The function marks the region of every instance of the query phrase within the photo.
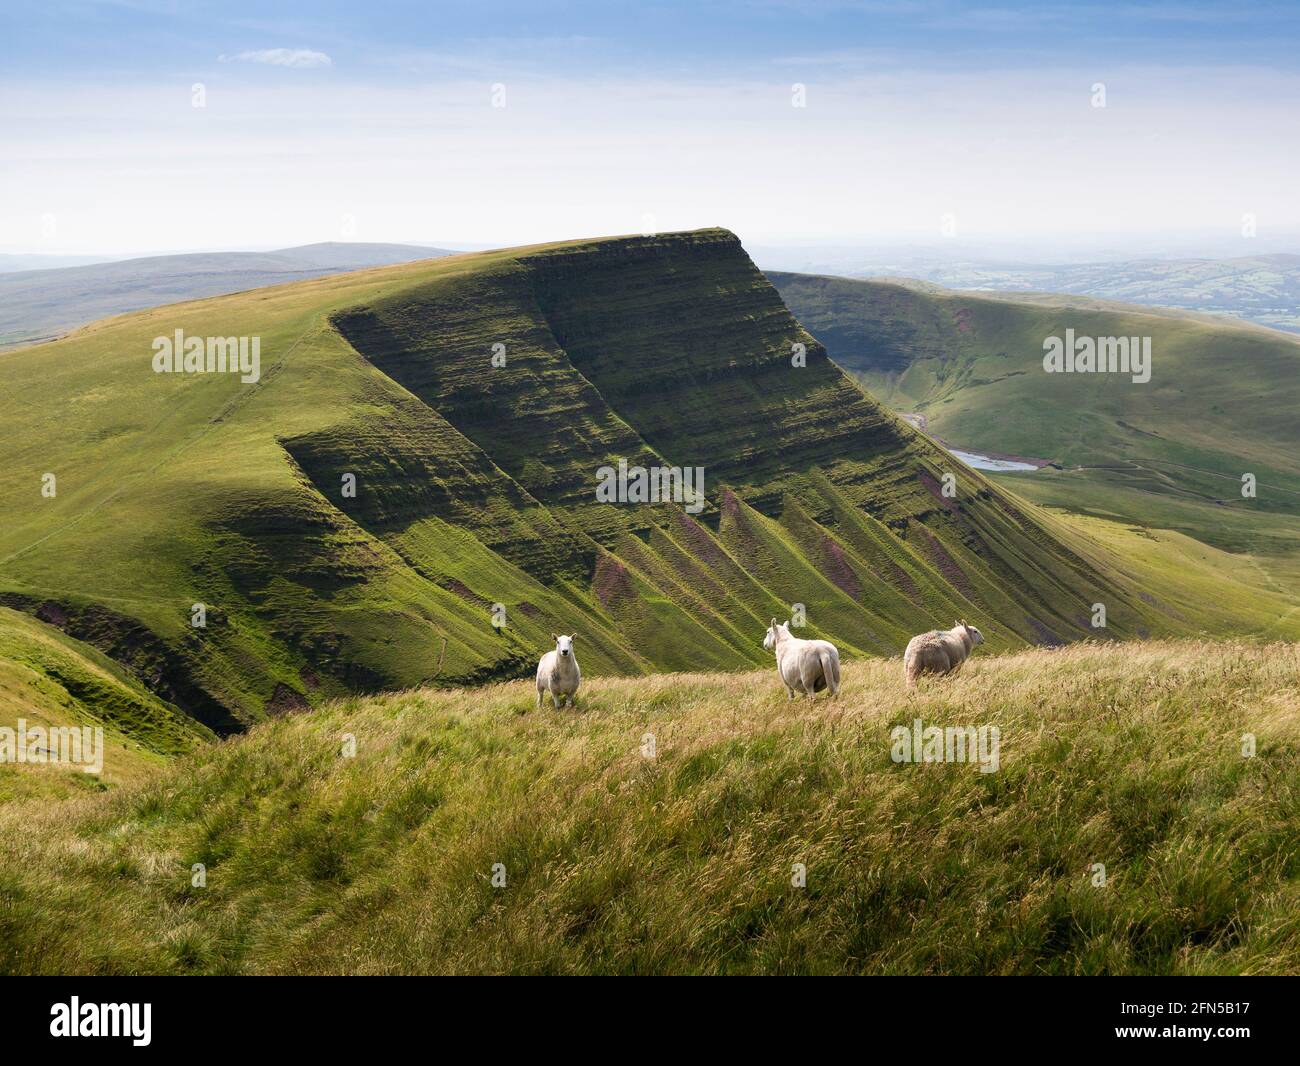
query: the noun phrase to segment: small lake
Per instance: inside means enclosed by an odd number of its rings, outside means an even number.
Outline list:
[[[996,458],[978,453],[954,449],[949,449],[951,453],[960,459],[969,466],[976,469],[995,471],[1034,471],[1039,468],[1036,464],[1007,459]]]

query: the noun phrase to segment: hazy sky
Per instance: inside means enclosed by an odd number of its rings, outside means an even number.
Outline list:
[[[363,240],[485,245],[724,224],[750,244],[942,242],[1062,251],[1088,242],[1157,253],[1191,237],[1247,255],[1300,230],[1300,5],[1289,3],[975,4],[920,0],[615,5],[611,3],[336,3],[5,2],[0,19],[0,252],[103,254]],[[1243,215],[1254,215],[1258,241],[1242,238]]]

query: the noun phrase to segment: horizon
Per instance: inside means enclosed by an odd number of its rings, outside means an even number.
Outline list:
[[[1300,102],[1300,62],[1292,47],[1300,11],[1272,4],[1161,4],[1074,8],[923,2],[670,5],[629,13],[591,4],[501,5],[431,15],[402,2],[354,15],[342,5],[291,5],[272,18],[246,2],[182,11],[67,2],[5,13],[2,131],[13,157],[1,181],[0,248],[5,254],[125,257],[223,249],[268,249],[331,241],[414,244],[410,234],[437,233],[437,247],[502,247],[575,237],[726,226],[754,246],[929,247],[938,255],[983,255],[998,245],[1027,249],[1034,262],[1097,257],[1240,256],[1300,248],[1300,209],[1287,194],[1300,159],[1293,127]]]
[[[1127,249],[1107,240],[1057,247],[1053,250],[1014,242],[924,241],[892,241],[849,243],[826,241],[747,242],[743,234],[735,234],[754,260],[806,256],[808,263],[830,263],[851,258],[877,265],[895,258],[899,267],[976,264],[988,267],[1055,267],[1150,262],[1231,261],[1274,256],[1300,255],[1300,235],[1283,234],[1271,240],[1261,240],[1244,249],[1211,237],[1181,234]],[[0,259],[79,260],[75,263],[52,262],[48,267],[25,267],[21,270],[48,269],[167,257],[228,254],[266,254],[326,245],[343,247],[396,246],[461,254],[585,240],[605,240],[644,235],[637,233],[574,233],[535,240],[512,240],[501,242],[396,239],[390,240],[344,240],[330,237],[293,244],[219,245],[196,247],[151,248],[125,252],[15,250],[0,244]],[[705,225],[682,230],[662,229],[651,232],[661,234],[716,228]],[[782,265],[765,269],[797,271],[814,267]]]

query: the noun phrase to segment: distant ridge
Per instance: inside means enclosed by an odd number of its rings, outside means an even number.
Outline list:
[[[359,269],[445,256],[454,253],[443,248],[384,243],[325,242],[264,252],[193,253],[136,258],[85,265],[0,273],[0,349],[51,339],[100,318],[173,302],[220,295]]]

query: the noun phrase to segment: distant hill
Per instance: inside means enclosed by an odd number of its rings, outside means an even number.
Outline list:
[[[839,267],[784,265],[792,256],[773,253],[771,259],[785,271],[841,275],[854,278],[885,278],[905,282],[910,278],[953,289],[984,291],[997,295],[1012,293],[1064,294],[1226,315],[1289,332],[1300,332],[1300,255],[1284,253],[1224,258],[1141,259],[1053,265],[979,260],[944,260],[915,253],[894,262],[864,254],[839,253]]]
[[[799,320],[826,345],[830,356],[896,412],[912,414],[928,433],[957,448],[1048,459],[1067,470],[1015,477],[1016,490],[1046,502],[1176,528],[1225,547],[1284,553],[1300,551],[1300,338],[1252,325],[1162,308],[1149,309],[1077,296],[959,292],[923,284],[772,273],[768,275]],[[1070,329],[1078,336],[1151,337],[1153,373],[1146,384],[1119,374],[1050,374],[1043,371],[1044,340]],[[1241,497],[1244,473],[1254,474],[1259,487],[1255,499]]]
[[[39,254],[7,254],[0,254],[0,273],[41,270],[79,266],[116,261],[125,257],[117,256]]]
[[[327,242],[268,252],[197,253],[149,257],[39,270],[17,270],[0,274],[0,349],[49,339],[97,319],[162,304],[235,292],[353,270],[455,254],[445,249],[392,244]]]
[[[0,484],[0,603],[49,618],[147,680],[154,693],[221,733],[351,692],[527,677],[555,631],[577,631],[582,664],[592,675],[749,668],[771,661],[760,645],[769,618],[806,615],[805,634],[833,637],[847,656],[897,655],[911,635],[963,617],[979,621],[992,651],[1081,639],[1212,632],[1289,633],[1287,596],[1226,579],[1194,587],[1186,570],[1162,572],[1002,490],[896,418],[856,386],[797,321],[730,232],[705,230],[458,255],[154,308],[7,354],[0,420],[6,476]],[[179,329],[193,337],[259,336],[263,365],[254,385],[229,374],[155,374],[150,341]],[[598,501],[599,471],[623,461],[648,467],[704,468],[701,508]],[[1107,604],[1107,629],[1091,628],[1096,602]],[[192,626],[194,604],[206,605],[206,627]],[[41,493],[52,472],[58,494]]]

